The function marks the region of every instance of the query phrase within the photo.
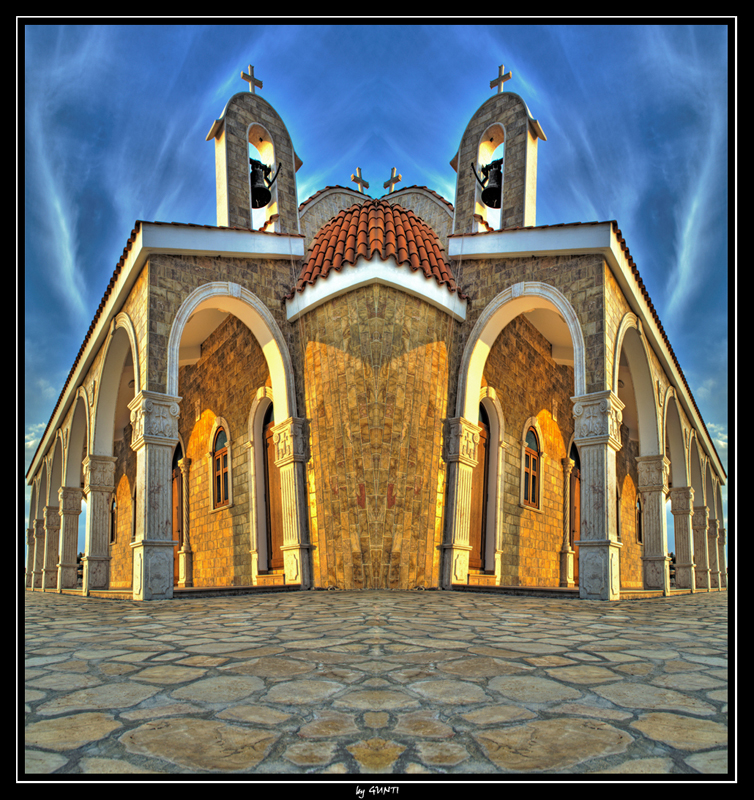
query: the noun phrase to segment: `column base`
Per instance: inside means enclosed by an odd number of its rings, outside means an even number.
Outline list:
[[[83,568],[83,584],[85,591],[96,589],[109,589],[109,565],[110,559],[106,556],[85,556],[82,558]]]
[[[567,588],[575,588],[574,567],[575,550],[570,550],[561,551],[560,558],[560,577],[559,586]]]
[[[285,585],[299,585],[305,589],[311,587],[311,576],[309,551],[312,547],[309,545],[293,544],[295,545],[284,545],[280,548],[283,554],[283,558],[285,581]]]
[[[133,550],[133,600],[144,600],[173,599],[173,562],[174,554],[172,549],[176,543],[171,540],[143,540],[131,543]]]
[[[670,587],[669,566],[671,560],[669,556],[650,556],[643,559],[644,588],[652,590],[662,590],[667,596]]]
[[[694,562],[689,564],[676,564],[676,588],[690,589],[692,593],[696,591],[695,578],[695,566]]]
[[[183,550],[178,552],[178,565],[179,569],[178,576],[178,584],[180,588],[193,587],[193,553],[189,550]]]
[[[469,557],[472,547],[468,545],[442,545],[442,561],[443,565],[441,583],[443,589],[451,589],[453,585],[467,585],[469,572]]]
[[[579,546],[579,595],[581,599],[606,600],[620,600],[620,566],[619,555],[622,544],[611,540],[586,541],[582,540],[573,543]]]

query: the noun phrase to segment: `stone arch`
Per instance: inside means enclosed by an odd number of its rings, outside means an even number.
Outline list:
[[[639,320],[633,313],[629,312],[622,318],[615,341],[613,368],[612,391],[624,403],[623,420],[631,428],[636,424],[641,456],[660,455],[665,448],[660,442],[659,417],[648,349]],[[628,376],[630,375],[631,387],[626,386]],[[625,364],[621,364],[625,353]]]
[[[127,314],[121,312],[113,322],[104,353],[95,405],[94,423],[90,454],[111,456],[113,451],[113,431],[115,422],[116,408],[119,404],[119,397],[123,372],[129,355],[133,364],[134,384],[131,399],[140,392],[137,342],[134,327]]]
[[[278,406],[276,416],[281,421],[296,416],[296,404],[293,369],[289,352],[282,333],[270,311],[253,293],[237,284],[226,282],[213,282],[199,287],[189,294],[180,306],[172,324],[168,342],[167,359],[167,394],[177,396],[178,389],[178,374],[180,341],[185,326],[192,314],[204,309],[217,307],[219,303],[224,310],[235,315],[250,329],[263,352],[269,369],[273,392]]]
[[[509,322],[520,314],[535,307],[554,311],[560,315],[568,327],[574,351],[574,396],[580,396],[586,394],[586,372],[584,339],[578,316],[568,300],[559,290],[550,285],[538,282],[524,282],[513,285],[496,296],[482,312],[470,334],[462,355],[457,402],[457,415],[475,423],[478,419],[479,396],[484,368],[489,353],[497,337]]]
[[[63,484],[68,487],[82,488],[82,465],[84,454],[91,451],[90,421],[89,408],[89,400],[85,387],[79,387],[76,393],[76,398],[74,402],[74,410],[70,423],[67,446],[65,454],[65,468]]]
[[[52,453],[47,462],[48,476],[48,496],[46,500],[46,505],[57,507],[59,504],[58,491],[62,484],[63,466],[63,440],[62,433],[59,429],[56,433]]]
[[[666,457],[670,460],[670,479],[673,487],[689,486],[688,455],[683,434],[683,427],[674,388],[669,387],[666,393],[663,409],[664,415],[662,429],[665,433],[663,440],[663,444]]]

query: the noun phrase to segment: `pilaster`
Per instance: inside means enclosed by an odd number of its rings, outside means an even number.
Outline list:
[[[279,469],[282,507],[283,529],[283,544],[281,548],[283,555],[285,580],[286,584],[297,584],[304,588],[310,588],[312,579],[311,559],[307,531],[307,503],[304,466],[307,459],[304,429],[305,419],[291,417],[272,428],[275,451],[275,466]]]
[[[43,576],[43,590],[57,589],[57,570],[60,528],[60,515],[57,507],[45,506],[44,511],[45,545]]]
[[[33,581],[32,585],[34,589],[43,589],[44,555],[45,538],[44,523],[44,518],[38,518],[33,521],[34,529],[34,543],[33,576]]]
[[[726,535],[726,529],[722,527],[718,527],[718,562],[720,574],[720,588],[728,588],[727,569],[727,565],[725,553]]]
[[[616,452],[621,448],[620,429],[624,404],[610,390],[572,398],[574,404],[575,434],[574,440],[579,447],[581,474],[581,508],[580,541],[573,543],[579,546],[579,581],[580,597],[586,599],[618,600],[620,596],[620,565],[619,556],[621,545],[617,539],[617,519],[614,499],[616,484]]]
[[[79,518],[81,511],[82,490],[76,487],[61,487],[58,493],[60,506],[59,507],[61,519],[59,557],[57,576],[57,589],[75,589],[77,585],[77,565],[78,529]]]
[[[33,588],[33,582],[35,551],[35,535],[34,520],[30,519],[30,526],[27,530],[27,558],[25,578],[25,587],[29,589]]]
[[[709,591],[710,587],[710,580],[708,554],[708,540],[707,533],[709,522],[709,510],[707,505],[695,506],[692,521],[695,561],[695,574],[696,588]]]
[[[131,445],[137,456],[137,504],[135,511],[135,541],[130,544],[133,549],[133,600],[170,599],[173,594],[172,487],[172,454],[178,438],[179,397],[142,391],[129,404],[133,429]]]
[[[709,519],[707,538],[708,538],[708,554],[710,574],[710,588],[716,589],[720,589],[720,572],[718,562],[718,519]]]
[[[444,459],[448,466],[448,488],[446,502],[446,525],[442,556],[441,587],[449,590],[453,584],[466,584],[468,580],[470,546],[469,541],[469,534],[472,480],[473,472],[477,462],[477,449],[480,438],[481,428],[461,417],[446,420]]]
[[[84,474],[84,492],[87,502],[85,553],[83,559],[83,589],[85,594],[92,589],[109,589],[109,540],[111,496],[114,490],[115,457],[89,454],[83,462]]]
[[[695,590],[695,570],[692,521],[694,509],[693,503],[694,491],[692,487],[678,487],[670,489],[671,509],[674,519],[674,533],[676,553],[676,588],[681,588]]]
[[[670,588],[669,567],[670,559],[667,548],[667,535],[665,511],[665,505],[668,492],[668,482],[670,462],[664,455],[636,456],[638,475],[638,489],[642,497],[642,517],[644,548],[643,560],[644,584],[645,589],[662,589],[665,595],[669,594]]]

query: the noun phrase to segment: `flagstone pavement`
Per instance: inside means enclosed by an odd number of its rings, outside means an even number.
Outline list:
[[[319,774],[368,776],[443,775],[450,780],[500,780],[523,773],[596,775],[721,774],[728,772],[727,719],[727,591],[614,603],[444,591],[300,591],[137,603],[34,592],[25,592],[25,775],[96,774],[134,778],[147,774],[241,775],[251,780]]]

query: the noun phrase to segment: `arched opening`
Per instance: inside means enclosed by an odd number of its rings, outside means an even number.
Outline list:
[[[273,430],[275,423],[272,403],[265,414],[263,421],[265,500],[267,511],[265,519],[265,525],[268,573],[283,569],[283,527],[280,478],[279,470],[275,465],[275,446]]]
[[[250,161],[256,161],[264,165],[269,171],[266,177],[262,176],[262,187],[267,189],[267,183],[273,180],[277,171],[277,164],[275,154],[275,149],[272,138],[266,128],[256,122],[250,126],[248,133],[248,152]],[[269,219],[278,214],[277,187],[276,181],[269,189],[270,195],[269,203],[261,207],[255,207],[254,175],[251,169],[249,174],[250,186],[250,205],[252,216],[252,230],[262,230]],[[267,230],[279,232],[279,225],[275,221]]]
[[[480,140],[478,148],[475,169],[478,177],[487,185],[483,188],[475,178],[476,191],[475,214],[479,215],[491,229],[497,230],[501,228],[503,189],[504,162],[499,165],[500,169],[493,174],[490,170],[485,174],[484,169],[489,170],[489,166],[503,159],[505,150],[505,134],[503,126],[499,123],[495,123],[486,129]],[[488,205],[490,197],[500,195],[496,205]],[[482,232],[488,229],[482,224],[478,222],[474,229]],[[500,187],[493,190],[493,181]]]
[[[490,454],[490,421],[484,404],[480,404],[478,425],[480,429],[480,438],[477,447],[477,463],[472,478],[472,492],[470,508],[470,530],[469,543],[472,549],[469,554],[469,569],[485,572],[488,534],[488,513]]]

